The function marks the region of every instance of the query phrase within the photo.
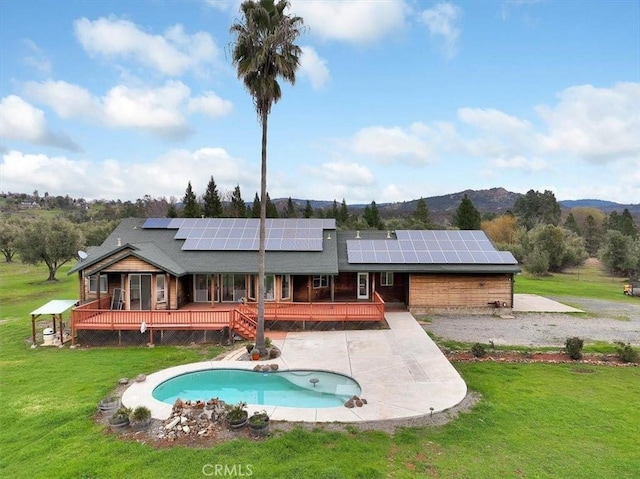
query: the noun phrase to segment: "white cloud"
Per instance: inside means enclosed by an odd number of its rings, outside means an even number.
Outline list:
[[[230,10],[237,11],[242,0],[205,0],[205,4],[209,6],[217,9],[223,11],[228,11]]]
[[[517,155],[512,157],[506,157],[496,158],[491,161],[491,164],[499,168],[512,169],[516,169],[535,172],[551,168],[548,162],[541,158],[536,157],[530,158],[521,155]]]
[[[186,120],[180,109],[189,96],[189,88],[181,82],[168,82],[164,87],[149,89],[132,88],[121,85],[112,88],[105,96],[102,101],[103,105],[103,117],[106,124],[115,127],[128,127],[144,129],[157,132],[180,135],[187,130]]]
[[[41,83],[35,82],[27,82],[24,86],[24,92],[28,97],[41,104],[45,104],[51,108],[62,118],[69,118],[83,116],[95,116],[97,107],[90,93],[85,89],[77,85],[62,81],[57,81],[49,80]]]
[[[80,86],[61,81],[47,81],[42,83],[31,82],[25,83],[25,93],[34,100],[51,108],[62,118],[80,118],[115,128],[134,128],[165,136],[180,136],[190,131],[185,114],[198,112],[217,117],[226,115],[233,110],[232,102],[220,98],[210,91],[201,96],[192,98],[190,88],[180,81],[168,81],[162,86],[154,88],[146,87],[131,87],[118,84],[101,97],[92,96],[90,92]]]
[[[443,2],[435,5],[433,8],[424,10],[421,14],[421,20],[428,28],[431,37],[437,39],[441,44],[442,50],[446,57],[450,58],[456,55],[458,47],[458,41],[460,34],[460,30],[457,25],[457,23],[462,13],[461,8],[451,3]]]
[[[23,58],[23,62],[27,65],[35,69],[39,72],[45,74],[50,74],[52,70],[52,65],[50,60],[44,50],[39,47],[35,42],[29,39],[25,39],[21,41],[28,53]]]
[[[393,32],[402,31],[405,25],[405,18],[409,11],[409,8],[404,0],[366,1],[338,0],[292,0],[291,5],[291,13],[302,17],[311,34],[316,35],[323,39],[345,41],[360,44],[366,44],[374,42]]]
[[[228,115],[233,109],[233,105],[231,101],[222,99],[214,93],[210,91],[207,91],[201,96],[189,99],[188,106],[190,112],[197,112],[206,114],[213,117],[218,117]]]
[[[154,197],[183,197],[187,184],[190,180],[197,195],[204,194],[210,175],[214,175],[219,191],[231,191],[238,182],[257,188],[259,180],[259,173],[256,166],[247,163],[241,159],[230,156],[223,148],[203,148],[195,151],[183,150],[172,150],[146,163],[133,163],[126,159],[108,159],[101,161],[75,160],[62,156],[51,157],[43,154],[28,154],[13,150],[4,154],[0,166],[5,191],[48,191],[52,194],[68,194],[73,197],[83,197],[87,199],[109,199],[134,200],[148,194]]]
[[[539,114],[546,123],[548,130],[543,145],[544,151],[569,154],[594,162],[606,162],[623,158],[637,158],[640,153],[640,83],[618,83],[612,88],[597,88],[591,85],[574,86],[560,92],[558,104],[552,107],[544,105],[537,108]]]
[[[69,137],[64,134],[51,131],[48,126],[43,111],[35,107],[18,96],[14,95],[10,95],[0,100],[0,137],[10,140],[17,140],[40,145],[51,146],[76,151],[80,148]]]
[[[313,47],[307,46],[301,46],[302,54],[298,71],[301,76],[309,78],[313,88],[318,89],[326,85],[330,80],[329,70],[327,66],[327,61],[319,56]]]
[[[91,55],[108,58],[125,59],[138,63],[145,67],[150,67],[163,74],[173,76],[179,76],[190,70],[212,63],[216,60],[219,54],[218,48],[208,33],[198,32],[192,35],[186,34],[182,25],[176,25],[166,30],[163,35],[146,33],[135,24],[127,20],[110,17],[92,21],[86,18],[77,19],[74,25],[76,37],[84,49]]]
[[[461,108],[458,111],[458,116],[462,121],[479,129],[496,132],[512,134],[518,132],[529,132],[531,129],[531,125],[528,121],[522,120],[516,117],[508,115],[501,111],[493,109]]]
[[[426,163],[433,159],[433,150],[427,139],[426,134],[429,130],[424,124],[413,124],[409,128],[376,126],[363,128],[357,132],[351,140],[352,148],[357,154],[368,156],[384,161],[405,160],[411,163]]]

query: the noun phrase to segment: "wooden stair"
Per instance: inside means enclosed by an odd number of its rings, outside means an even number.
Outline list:
[[[233,312],[232,327],[233,331],[248,340],[252,340],[256,338],[257,326],[257,321],[253,318],[245,313],[236,308]]]

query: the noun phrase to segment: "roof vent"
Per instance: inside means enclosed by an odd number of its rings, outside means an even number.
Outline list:
[[[327,240],[331,240],[331,233],[329,232],[327,236]]]
[[[356,232],[356,239],[360,239],[361,238],[360,233],[360,232],[358,229]]]
[[[391,231],[389,230],[387,230],[387,239],[390,239],[391,237]]]
[[[121,238],[118,238],[117,241],[117,246],[121,246],[122,245],[121,240]]]

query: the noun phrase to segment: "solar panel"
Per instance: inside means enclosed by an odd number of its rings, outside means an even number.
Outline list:
[[[422,263],[427,264],[518,264],[511,252],[498,252],[482,231],[433,230],[397,230],[396,239],[376,240],[347,240],[347,259],[349,263],[406,264]]]

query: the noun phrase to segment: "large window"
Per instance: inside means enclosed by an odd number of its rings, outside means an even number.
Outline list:
[[[100,293],[108,293],[108,279],[107,275],[99,275],[100,289]],[[98,277],[96,276],[89,276],[89,293],[96,293],[97,289]]]
[[[166,279],[164,275],[156,275],[156,303],[166,303]]]
[[[329,283],[329,276],[327,275],[314,275],[313,278],[313,288],[316,289],[327,287],[328,287]]]
[[[394,275],[393,272],[381,272],[380,275],[380,282],[381,286],[393,286],[394,279]]]

